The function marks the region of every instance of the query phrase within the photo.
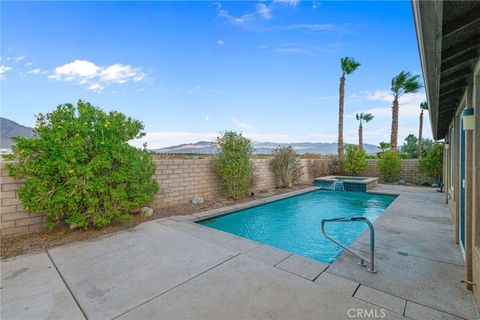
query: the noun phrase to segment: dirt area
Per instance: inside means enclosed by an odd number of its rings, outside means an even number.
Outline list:
[[[81,229],[71,230],[67,227],[58,228],[48,231],[19,235],[8,235],[2,237],[0,245],[0,254],[1,260],[22,254],[38,251],[73,242],[93,239],[108,234],[112,234],[125,229],[131,228],[143,222],[178,215],[186,215],[209,210],[266,197],[284,193],[312,186],[310,185],[299,185],[292,188],[284,189],[277,189],[266,192],[260,192],[250,197],[237,201],[233,201],[222,198],[216,199],[212,201],[207,200],[202,204],[195,205],[191,203],[164,208],[156,210],[153,215],[147,218],[143,218],[139,215],[134,215],[132,220],[124,223],[114,223],[106,227],[99,229],[94,228],[86,230]]]

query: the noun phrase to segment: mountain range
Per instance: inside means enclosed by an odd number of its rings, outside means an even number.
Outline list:
[[[0,118],[0,148],[10,148],[14,144],[13,137],[19,136],[29,138],[33,137],[33,128],[27,127],[19,124],[11,120],[1,117]]]
[[[255,142],[253,140],[253,145],[255,154],[271,154],[274,149],[280,146],[292,146],[298,154],[302,155],[307,153],[322,154],[337,154],[337,143],[310,142],[294,143]],[[194,143],[184,144],[151,150],[152,152],[160,154],[214,154],[218,152],[218,149],[213,142],[205,141],[201,141]],[[33,137],[33,129],[19,124],[6,118],[0,117],[1,148],[10,148],[14,143],[11,137],[20,136],[28,138]],[[375,154],[381,150],[376,146],[369,144],[364,144],[364,149],[367,154]]]
[[[253,140],[253,145],[255,154],[264,154],[266,155],[271,154],[274,149],[280,146],[291,146],[295,149],[296,153],[301,155],[309,153],[316,154],[337,154],[337,143],[310,142],[294,143],[254,142]],[[218,148],[211,142],[207,141],[200,141],[196,143],[184,144],[151,150],[154,152],[160,154],[214,154],[218,152]],[[377,146],[369,144],[364,144],[364,149],[367,154],[375,154],[381,151]]]

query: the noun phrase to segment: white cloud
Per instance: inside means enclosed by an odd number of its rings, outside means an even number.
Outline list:
[[[257,46],[259,47],[257,48],[267,51],[275,53],[288,54],[305,54],[313,56],[314,55],[324,54],[326,53],[331,54],[336,53],[341,50],[343,45],[340,43],[327,43],[307,42],[291,42],[289,43],[285,42],[283,43],[269,45],[271,44]]]
[[[266,19],[271,19],[272,17],[271,8],[267,5],[264,3],[260,3],[256,5],[257,13],[258,14],[262,17]]]
[[[232,118],[231,121],[234,125],[242,129],[255,129],[255,127],[249,123],[243,122],[235,118]]]
[[[300,1],[301,0],[274,0],[273,3],[277,3],[282,4],[293,6],[295,7]]]
[[[361,111],[374,114],[377,117],[391,117],[391,105],[393,101],[393,95],[389,91],[385,90],[376,90],[372,92],[368,90],[359,93],[353,97],[359,101],[365,100],[374,101],[378,101],[387,103],[385,107],[378,107],[368,108]],[[402,95],[399,99],[399,113],[401,117],[418,117],[420,110],[420,104],[426,100],[425,93],[416,93],[406,94]]]
[[[27,66],[32,66],[33,64],[33,62],[28,62],[24,65]]]
[[[329,24],[300,24],[288,25],[280,27],[280,29],[287,30],[297,30],[301,29],[308,30],[316,32],[321,31],[327,31],[335,29],[335,25],[331,23],[327,23]]]
[[[205,116],[205,121],[209,121],[210,116],[208,115]]]
[[[217,41],[217,43],[219,46],[223,46],[225,44],[223,40],[222,41],[221,39]]]
[[[381,106],[367,107],[363,109],[359,109],[351,113],[345,115],[354,122],[355,113],[360,112],[372,113],[375,117],[372,122],[368,123],[364,129],[364,133],[366,141],[373,141],[376,143],[379,141],[389,141],[391,128],[392,107],[393,97],[389,90],[377,90],[373,91],[367,90],[354,95],[352,100],[358,103],[370,103],[381,104]],[[400,97],[399,102],[399,133],[398,144],[402,146],[404,137],[411,133],[418,136],[418,126],[420,110],[420,103],[426,100],[425,93],[421,92],[417,93],[406,94]],[[426,112],[424,118],[424,127],[423,134],[425,138],[432,138],[428,112]],[[346,135],[350,134],[353,138],[357,130],[355,127],[349,134],[347,129]]]
[[[18,62],[26,58],[25,56],[17,56],[19,57],[15,57],[13,58],[15,62]]]
[[[111,84],[123,84],[130,81],[137,82],[144,80],[145,74],[138,69],[129,65],[115,64],[107,66],[99,66],[89,60],[77,60],[55,68],[53,72],[48,77],[57,81],[63,81],[74,82],[87,85],[87,89],[99,92],[101,91],[107,86]]]
[[[101,68],[94,63],[89,61],[83,60],[76,60],[72,62],[55,68],[53,74],[49,77],[55,80],[73,81],[77,81],[81,83],[86,83],[87,80],[99,76]]]
[[[190,94],[201,91],[202,89],[203,88],[199,85],[197,85],[192,88],[188,90],[187,91],[188,94]]]
[[[2,65],[0,65],[0,76],[2,76],[8,72],[8,71],[12,70],[12,68],[8,66]]]
[[[140,89],[137,89],[133,92],[137,93],[140,93],[144,91],[144,88],[138,88]]]
[[[101,92],[104,88],[103,86],[98,83],[94,83],[90,85],[89,85],[88,89],[96,92]]]
[[[237,17],[236,17],[232,15],[226,10],[222,8],[221,4],[217,3],[217,15],[220,17],[225,19],[229,22],[233,24],[241,25],[253,20],[255,15],[251,14],[245,14],[241,16]]]
[[[106,82],[110,82],[117,83],[121,84],[131,80],[136,82],[144,80],[145,75],[146,74],[142,73],[128,65],[115,64],[109,66],[102,69],[100,73],[100,77],[101,81]]]
[[[48,71],[39,69],[40,68],[36,68],[34,69],[33,69],[27,72],[29,74],[37,75],[41,74],[45,74],[49,72]]]

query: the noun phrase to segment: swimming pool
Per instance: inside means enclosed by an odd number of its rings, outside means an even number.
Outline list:
[[[358,192],[341,192],[322,190],[318,190],[242,210],[221,216],[197,222],[203,225],[227,232],[325,263],[332,263],[339,255],[344,250],[321,235],[320,224],[322,219],[358,216],[365,217],[372,222],[382,214],[384,210],[396,197],[387,195],[382,195]],[[326,225],[327,233],[344,244],[349,246],[367,227],[365,223],[330,223]]]

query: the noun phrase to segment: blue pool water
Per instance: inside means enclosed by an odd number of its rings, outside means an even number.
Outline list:
[[[386,207],[394,200],[396,196],[370,194],[361,192],[342,192],[318,190],[247,209],[199,222],[200,224],[227,232],[325,263],[331,263],[336,259],[343,249],[326,239],[321,232],[320,223],[322,219],[330,218],[360,216],[368,218],[372,222],[381,215]],[[365,223],[360,222],[338,223],[327,223],[325,228],[328,234],[349,246],[367,227]]]

